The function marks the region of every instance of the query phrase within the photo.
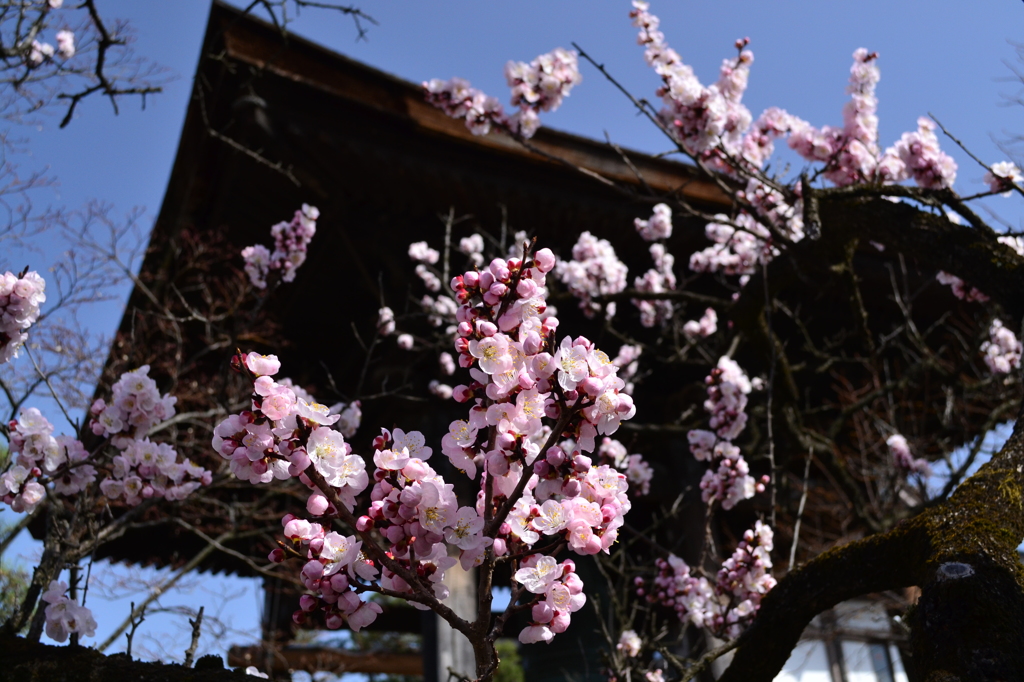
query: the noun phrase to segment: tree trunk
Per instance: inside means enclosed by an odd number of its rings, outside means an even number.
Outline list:
[[[828,551],[786,576],[766,597],[751,628],[741,638],[735,657],[720,682],[771,682],[783,666],[805,627],[817,613],[860,594],[920,585],[922,596],[909,615],[915,677],[922,682],[977,682],[1019,679],[1024,672],[1024,570],[1016,550],[1024,536],[1024,420],[1018,418],[1013,434],[1000,452],[955,491],[949,500],[886,532]]]

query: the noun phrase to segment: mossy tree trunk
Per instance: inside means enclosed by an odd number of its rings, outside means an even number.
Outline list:
[[[863,594],[920,585],[922,594],[909,619],[915,676],[923,682],[973,682],[1021,679],[1024,674],[1024,570],[1016,550],[1024,536],[1024,422],[1018,419],[1012,436],[997,455],[957,489],[950,499],[885,532],[826,552],[784,577],[765,599],[753,626],[743,635],[733,661],[719,682],[770,682],[778,674],[803,631],[814,616],[840,602]]]

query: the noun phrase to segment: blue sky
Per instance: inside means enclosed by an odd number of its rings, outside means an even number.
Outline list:
[[[902,0],[740,2],[736,0],[654,2],[669,42],[707,83],[714,80],[722,58],[733,55],[733,40],[749,35],[755,60],[745,101],[755,116],[768,106],[780,106],[816,125],[840,124],[852,51],[862,46],[880,53],[879,114],[882,146],[889,146],[902,132],[916,128],[916,117],[932,112],[982,158],[992,163],[1004,158],[994,141],[1024,130],[1024,108],[1004,105],[1004,97],[1022,89],[1007,64],[1021,66],[1010,40],[1024,40],[1024,4],[1016,0],[957,2]],[[351,57],[415,82],[434,77],[462,76],[490,94],[508,100],[502,70],[507,59],[524,60],[575,41],[602,62],[635,94],[650,97],[658,80],[645,65],[628,18],[629,2],[617,0],[533,0],[510,3],[422,0],[367,0],[358,4],[379,21],[361,42],[347,18],[308,9],[291,29]],[[118,215],[142,206],[148,225],[158,211],[174,158],[209,9],[209,0],[97,0],[102,14],[128,19],[137,30],[137,53],[167,67],[170,79],[163,94],[149,98],[144,112],[137,101],[125,100],[118,117],[101,98],[84,102],[69,128],[57,129],[58,118],[18,134],[29,137],[31,153],[19,161],[24,169],[48,168],[61,181],[58,188],[38,196],[38,201],[75,208],[94,198],[111,204]],[[657,132],[638,119],[628,102],[589,65],[582,66],[584,80],[559,111],[543,120],[553,127],[596,138],[608,135],[624,146],[655,153],[667,148]],[[961,164],[957,187],[964,194],[980,189],[983,172],[946,140],[943,145]],[[97,312],[89,321],[96,331],[111,333],[120,317],[116,306]],[[126,603],[99,609],[101,636],[127,613]],[[250,593],[234,607],[236,624],[256,618],[255,595]],[[1022,213],[1011,199],[992,205],[1015,224]],[[202,594],[180,597],[181,603],[211,603]],[[40,261],[54,257],[60,246],[52,243]]]

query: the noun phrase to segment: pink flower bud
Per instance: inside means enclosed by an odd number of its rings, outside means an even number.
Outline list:
[[[307,578],[313,580],[319,580],[323,573],[323,565],[317,560],[309,560],[304,566],[302,570],[302,575]]]
[[[397,525],[393,525],[384,530],[384,534],[391,543],[397,544],[406,538],[403,528]]]
[[[523,348],[525,353],[529,355],[534,355],[540,352],[543,343],[541,337],[536,331],[529,331],[523,341]]]
[[[479,288],[484,291],[488,290],[494,282],[495,280],[493,273],[489,271],[485,271],[479,274]]]
[[[516,292],[519,297],[525,299],[529,298],[535,294],[537,289],[536,283],[531,279],[520,279],[520,280],[516,287]]]
[[[459,385],[453,388],[453,398],[460,403],[465,403],[473,397],[473,393],[466,385]]]
[[[325,617],[325,624],[327,628],[332,629],[338,629],[343,626],[344,621],[343,617],[337,613],[331,613]]]
[[[348,577],[344,573],[340,572],[331,576],[330,583],[331,588],[337,593],[343,593],[348,589],[349,585]]]
[[[493,337],[497,332],[497,328],[494,323],[484,320],[477,320],[476,324],[477,332],[484,337]]]
[[[304,624],[306,620],[306,615],[303,611],[299,610],[293,613],[292,619],[295,624],[300,626]]]
[[[511,275],[508,261],[507,263],[503,258],[495,258],[489,265],[489,270],[493,275],[496,280],[504,281],[508,281]]]
[[[537,251],[534,255],[534,259],[537,269],[542,273],[550,272],[554,268],[556,261],[554,254],[549,248],[544,248]]]
[[[550,626],[551,630],[557,634],[565,631],[568,627],[570,623],[570,614],[567,612],[558,612],[552,620]]]
[[[501,538],[495,538],[493,542],[493,547],[494,555],[497,557],[503,556],[507,551],[506,547],[506,543],[505,539]]]
[[[499,528],[499,534],[504,535],[508,535],[511,531],[511,526],[507,522],[503,522]]]
[[[309,549],[310,553],[314,556],[318,556],[322,550],[324,542],[322,538],[315,538],[310,541],[309,545]]]
[[[588,377],[578,384],[578,388],[591,397],[595,397],[603,392],[604,382],[600,379],[596,377]]]
[[[533,606],[531,613],[534,621],[538,623],[549,623],[556,614],[547,601],[543,601]]]
[[[300,597],[299,605],[301,610],[308,613],[312,611],[316,608],[317,604],[317,600],[310,595],[305,595],[305,594]]]
[[[564,483],[562,487],[562,494],[568,497],[575,497],[579,495],[581,491],[581,485],[579,481],[575,479],[570,479]]]
[[[289,457],[290,462],[298,471],[303,471],[309,466],[310,462],[309,456],[304,449],[301,448],[293,450]]]
[[[551,467],[547,461],[538,458],[534,463],[533,468],[536,475],[542,478],[547,477],[551,472]]]
[[[559,446],[553,446],[548,449],[545,455],[546,461],[553,467],[559,467],[564,463],[566,455],[564,451]]]
[[[268,560],[273,563],[280,563],[284,560],[285,556],[284,551],[280,548],[274,548],[268,555]]]
[[[592,463],[591,458],[581,454],[576,454],[573,458],[573,468],[576,472],[585,474],[591,469]]]
[[[322,494],[314,493],[309,496],[306,507],[308,512],[313,516],[322,516],[327,510],[330,505],[326,497]]]
[[[516,439],[515,435],[506,431],[498,433],[495,442],[497,447],[503,450],[510,451],[515,447]]]
[[[468,288],[476,288],[479,284],[479,273],[475,271],[467,271],[463,276],[463,281],[464,285]]]

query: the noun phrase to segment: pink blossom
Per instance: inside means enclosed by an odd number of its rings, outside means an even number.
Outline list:
[[[993,164],[990,169],[985,175],[983,181],[987,184],[992,192],[999,192],[1004,196],[1008,196],[1012,193],[1012,189],[1020,184],[1024,179],[1024,175],[1016,165],[1008,161],[1004,161]]]
[[[1006,374],[1020,367],[1022,345],[1013,332],[1004,326],[999,319],[993,319],[989,331],[989,340],[982,343],[981,348],[986,365],[993,374]]]
[[[634,224],[636,229],[642,238],[648,241],[668,239],[672,235],[671,208],[662,202],[654,206],[651,218],[647,220],[635,219]]]

